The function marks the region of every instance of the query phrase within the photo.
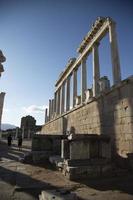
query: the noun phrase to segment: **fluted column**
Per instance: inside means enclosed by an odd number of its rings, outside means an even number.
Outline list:
[[[73,108],[75,105],[75,99],[77,95],[77,69],[73,71]]]
[[[66,111],[69,111],[70,109],[70,76],[68,76],[66,82]]]
[[[86,58],[83,58],[81,64],[81,103],[85,101],[85,91],[87,88],[87,77],[86,62]]]
[[[64,103],[65,97],[65,81],[62,85],[61,90],[61,114],[64,113],[64,105],[65,101]]]
[[[115,22],[111,22],[111,24],[109,26],[109,37],[110,41],[111,53],[112,66],[113,76],[113,84],[116,84],[120,82],[121,80],[121,75],[120,64],[119,55],[117,41],[117,37],[115,27]]]
[[[47,113],[48,109],[46,107],[45,112],[45,123],[47,123],[48,119]]]
[[[99,43],[95,43],[93,46],[92,52],[93,58],[93,95],[94,97],[98,95],[99,93],[99,84],[98,82],[100,78],[100,71],[99,60],[99,56],[98,47]]]

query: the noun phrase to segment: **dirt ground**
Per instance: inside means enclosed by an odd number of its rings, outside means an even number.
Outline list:
[[[29,152],[31,149],[31,141],[23,141],[23,148],[20,152],[17,147],[17,141],[14,140],[12,145],[9,149],[7,146],[7,142],[5,140],[1,140],[0,143],[0,200],[34,200],[38,199],[38,197],[42,190],[53,189],[61,189],[65,188],[76,193],[79,199],[84,200],[101,200],[105,199],[110,200],[133,200],[133,174],[127,173],[122,175],[118,177],[90,180],[75,182],[70,181],[65,178],[62,174],[54,169],[51,165],[47,164],[40,165],[26,164],[20,162],[19,160],[23,157],[25,153]]]

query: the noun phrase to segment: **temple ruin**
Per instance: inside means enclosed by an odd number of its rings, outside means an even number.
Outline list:
[[[111,171],[112,164],[112,160],[116,160],[120,163],[131,157],[132,157],[133,149],[133,76],[121,81],[121,72],[119,54],[117,42],[116,27],[116,23],[109,17],[98,17],[91,29],[84,38],[77,50],[78,54],[78,58],[71,58],[68,62],[64,71],[60,75],[58,80],[56,81],[55,88],[54,98],[49,100],[49,108],[45,110],[45,123],[42,128],[40,135],[35,135],[33,139],[33,151],[43,151],[46,157],[51,156],[58,155],[59,162],[53,157],[49,158],[61,167],[65,174],[69,174],[70,177],[75,178],[76,174],[82,177],[87,175],[91,176],[95,176],[102,174],[110,169]],[[104,35],[109,34],[109,41],[111,53],[113,84],[114,85],[110,86],[110,81],[107,76],[100,77],[99,47],[101,40],[106,36]],[[93,62],[93,83],[92,88],[87,88],[87,68],[86,61],[91,52],[92,54]],[[77,92],[77,73],[81,66],[81,80],[80,87],[81,89],[79,96]],[[71,109],[70,105],[70,100],[73,99],[73,105]],[[71,87],[73,87],[73,92],[72,97],[70,91]],[[70,81],[72,77],[72,86],[71,86]],[[46,144],[40,146],[41,142]]]

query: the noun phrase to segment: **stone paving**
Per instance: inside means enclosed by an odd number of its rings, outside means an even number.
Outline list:
[[[120,177],[115,177],[107,179],[89,180],[82,182],[73,182],[68,180],[59,172],[55,170],[47,163],[43,165],[39,165],[27,164],[19,162],[19,158],[23,157],[25,153],[29,152],[31,147],[31,141],[24,141],[22,151],[19,151],[16,144],[16,141],[14,141],[12,147],[10,148],[7,147],[6,141],[0,141],[0,200],[37,200],[39,195],[42,190],[59,189],[64,188],[74,192],[78,195],[79,199],[86,200],[101,200],[105,199],[112,200],[133,200],[133,174],[124,174]]]

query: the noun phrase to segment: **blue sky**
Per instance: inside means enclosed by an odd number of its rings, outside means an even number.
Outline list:
[[[37,121],[37,124],[44,124],[44,109],[48,104],[48,100],[53,97],[54,89],[54,85],[60,73],[64,68],[70,57],[76,57],[77,55],[76,50],[83,38],[89,30],[92,24],[98,16],[111,16],[117,23],[117,32],[119,49],[122,75],[123,79],[133,74],[133,42],[132,38],[133,32],[133,0],[113,0],[109,1],[101,0],[102,1],[94,0],[27,0],[0,0],[0,48],[6,56],[7,60],[4,64],[5,71],[2,75],[0,82],[0,91],[5,91],[6,93],[2,122],[14,124],[19,126],[21,117],[29,114],[35,117]],[[101,43],[100,48],[100,55],[101,75],[109,75],[111,79],[111,68],[108,35]],[[89,70],[88,75],[88,86],[91,86],[92,76],[92,65],[91,54],[87,61]]]

